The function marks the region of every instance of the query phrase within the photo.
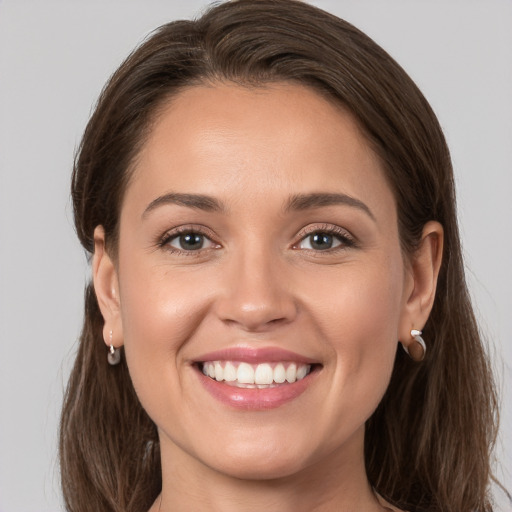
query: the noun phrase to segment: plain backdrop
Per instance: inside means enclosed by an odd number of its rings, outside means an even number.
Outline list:
[[[151,30],[172,19],[195,16],[206,4],[197,0],[52,1],[0,0],[0,512],[44,512],[61,510],[56,444],[59,409],[81,326],[83,288],[90,270],[73,231],[69,187],[73,154],[102,85],[122,60]],[[458,204],[469,282],[483,330],[489,340],[502,392],[502,428],[497,451],[499,479],[512,488],[512,310],[512,199],[512,0],[358,0],[326,0],[312,2],[350,21],[373,37],[412,75],[438,114],[452,152],[458,188]]]

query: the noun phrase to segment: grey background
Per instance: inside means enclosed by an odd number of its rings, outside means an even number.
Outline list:
[[[90,274],[86,260],[73,232],[69,190],[72,157],[94,103],[106,79],[126,55],[151,30],[168,20],[195,15],[205,5],[205,1],[52,1],[0,0],[0,512],[43,512],[61,510],[56,445],[56,433],[63,389],[69,372],[81,325],[83,284]],[[512,487],[512,345],[509,338],[512,331],[512,199],[512,0],[382,0],[345,1],[326,0],[312,2],[350,21],[370,35],[394,56],[418,83],[440,118],[452,151],[458,187],[459,211],[470,286],[484,333],[489,338],[503,396],[501,437],[497,450],[499,479]]]

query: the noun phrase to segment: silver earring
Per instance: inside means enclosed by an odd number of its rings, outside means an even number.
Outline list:
[[[424,359],[426,354],[427,349],[426,344],[424,340],[421,335],[422,335],[422,331],[414,329],[413,328],[410,332],[412,338],[422,347],[423,351],[422,357],[418,358],[412,357],[406,345],[402,344],[402,346],[404,350],[409,356],[415,360],[420,361]]]
[[[117,365],[120,363],[121,357],[121,352],[119,348],[114,347],[112,343],[113,332],[114,331],[110,330],[109,335],[110,346],[109,351],[107,357],[108,363],[113,366]]]
[[[424,340],[421,335],[422,335],[422,331],[414,329],[411,330],[411,335],[416,341],[418,343],[422,346],[423,350],[423,357],[425,357],[427,348]]]

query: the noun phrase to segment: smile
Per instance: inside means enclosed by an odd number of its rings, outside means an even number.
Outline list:
[[[288,384],[292,384],[305,378],[311,372],[311,365],[291,362],[266,362],[258,364],[250,364],[246,362],[228,361],[211,361],[202,363],[201,368],[204,375],[219,382],[224,382],[229,385],[240,388],[251,388],[264,389]]]
[[[197,377],[210,396],[220,403],[231,408],[256,411],[262,411],[278,408],[296,400],[312,386],[317,380],[323,366],[319,361],[276,347],[258,347],[237,346],[202,355],[193,361]]]

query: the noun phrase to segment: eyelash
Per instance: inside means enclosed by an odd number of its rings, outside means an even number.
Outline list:
[[[341,242],[340,245],[329,249],[322,250],[306,249],[301,249],[319,255],[322,253],[327,253],[327,254],[352,248],[357,247],[356,239],[347,231],[339,226],[328,224],[324,224],[320,226],[309,226],[300,232],[300,238],[298,242],[294,244],[293,248],[299,250],[298,246],[311,235],[318,234],[325,234],[330,235],[336,238]]]
[[[157,242],[157,246],[171,253],[187,256],[198,256],[205,253],[203,252],[213,248],[201,248],[197,250],[189,250],[179,249],[171,246],[170,242],[179,237],[185,235],[199,235],[209,240],[215,246],[220,246],[220,244],[214,242],[214,238],[209,230],[201,226],[194,226],[191,225],[187,226],[180,226],[164,234]]]
[[[198,256],[206,251],[216,248],[221,246],[214,239],[210,231],[201,226],[191,226],[180,226],[166,233],[158,239],[156,246],[172,253],[188,256]],[[301,250],[298,246],[310,236],[316,234],[326,234],[335,237],[340,241],[340,245],[335,247],[323,250],[307,249],[302,250],[314,253],[319,255],[322,253],[331,253],[343,250],[357,246],[356,240],[346,230],[335,225],[328,224],[324,224],[320,226],[311,226],[307,227],[300,232],[298,242],[294,243],[292,248],[296,250]],[[195,250],[178,249],[170,245],[170,242],[183,235],[198,235],[206,238],[212,243],[214,247],[202,248]]]

